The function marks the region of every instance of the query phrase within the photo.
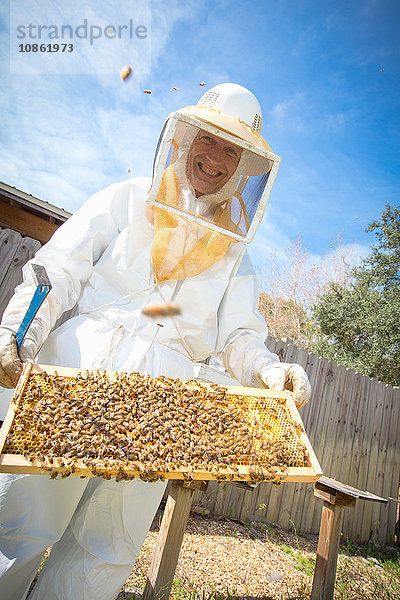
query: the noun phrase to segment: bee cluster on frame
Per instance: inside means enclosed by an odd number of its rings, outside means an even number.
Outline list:
[[[52,478],[73,475],[82,464],[94,476],[127,480],[139,477],[147,482],[165,478],[168,473],[180,471],[185,479],[191,480],[196,472],[208,471],[217,481],[245,478],[254,483],[262,481],[281,482],[286,467],[307,466],[308,459],[296,433],[296,428],[281,399],[272,406],[266,407],[266,398],[253,398],[229,393],[225,388],[215,385],[207,387],[194,380],[185,383],[178,379],[148,376],[137,373],[117,373],[112,377],[103,372],[83,372],[72,378],[43,372],[30,375],[10,429],[3,452],[21,454],[30,461],[37,460],[43,470],[47,470]],[[247,466],[247,476],[239,467]],[[279,417],[280,430],[275,429]]]

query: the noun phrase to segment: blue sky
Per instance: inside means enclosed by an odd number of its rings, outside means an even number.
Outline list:
[[[203,91],[216,84],[232,80],[253,90],[263,109],[263,136],[282,161],[263,222],[250,249],[255,266],[261,266],[266,255],[281,250],[300,235],[316,260],[328,250],[339,233],[345,246],[356,244],[356,254],[364,256],[376,236],[364,233],[367,224],[380,216],[386,203],[399,205],[400,161],[399,105],[400,101],[400,3],[396,0],[154,0],[150,2],[90,0],[74,13],[77,20],[86,15],[113,23],[150,18],[149,36],[151,58],[143,51],[141,56],[129,40],[107,46],[113,50],[106,57],[94,47],[87,58],[85,74],[47,73],[43,62],[39,73],[29,74],[10,65],[10,56],[16,58],[15,40],[10,44],[10,15],[28,21],[45,14],[58,23],[68,23],[67,3],[46,0],[14,1],[0,4],[0,73],[2,78],[0,180],[73,212],[90,194],[111,183],[135,175],[150,175],[154,150],[165,118],[171,111],[196,102]],[[132,64],[134,76],[122,83],[118,71],[125,63]]]

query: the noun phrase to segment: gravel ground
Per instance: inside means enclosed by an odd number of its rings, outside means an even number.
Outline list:
[[[183,541],[170,600],[310,600],[317,545],[317,536],[299,536],[294,532],[285,531],[273,524],[252,522],[248,524],[225,519],[192,514],[188,522]],[[340,548],[334,600],[400,600],[400,550],[389,547],[357,547],[348,540]],[[144,588],[158,533],[158,526],[162,516],[160,512],[148,535],[132,572],[116,600],[140,600]]]
[[[185,533],[175,577],[172,598],[210,600],[210,596],[219,600],[223,598],[250,600],[260,599],[265,600],[301,600],[310,598],[311,586],[317,546],[317,537],[306,538],[265,523],[243,524],[223,519],[191,515]],[[387,575],[382,567],[359,556],[348,557],[340,554],[335,599],[354,600],[400,600],[400,582],[398,578]],[[140,596],[143,591],[158,532],[156,528],[149,532],[133,571],[118,599],[129,599]]]
[[[295,581],[297,589],[304,576],[293,567],[293,562],[290,556],[282,551],[277,551],[276,544],[270,540],[271,535],[265,527],[258,527],[255,523],[251,530],[245,526],[229,521],[192,516],[189,520],[183,542],[175,576],[187,590],[195,588],[208,594],[212,592],[226,593],[228,590],[231,594],[261,596],[270,595],[280,589],[291,590]],[[151,560],[157,537],[157,531],[152,531],[148,535],[140,556],[133,572],[126,585],[126,591],[141,590]],[[291,544],[291,537],[279,529],[279,537],[283,543]],[[310,555],[313,549],[310,542]]]

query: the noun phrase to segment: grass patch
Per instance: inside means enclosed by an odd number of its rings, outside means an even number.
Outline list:
[[[311,577],[313,576],[315,565],[315,559],[310,558],[304,555],[300,550],[296,550],[293,548],[284,544],[280,545],[280,549],[286,554],[290,555],[293,559],[295,568],[300,571]]]
[[[357,545],[348,538],[344,547],[341,547],[341,551],[347,556],[352,557],[360,557],[368,561],[372,566],[381,567],[388,573],[399,579],[399,590],[400,588],[400,547],[386,546],[374,543],[373,542],[365,545]]]
[[[300,555],[296,557],[296,561],[298,562],[300,566],[299,570],[303,571],[306,574],[311,577],[313,577],[315,566],[315,559],[314,559]]]

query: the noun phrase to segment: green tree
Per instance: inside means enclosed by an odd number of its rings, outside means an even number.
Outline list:
[[[377,241],[370,254],[353,273],[354,279],[350,285],[331,284],[328,291],[321,298],[314,308],[313,315],[319,329],[318,339],[312,346],[313,351],[343,365],[393,385],[400,385],[400,207],[387,205],[380,219],[370,224],[366,231],[373,232],[377,235]]]

